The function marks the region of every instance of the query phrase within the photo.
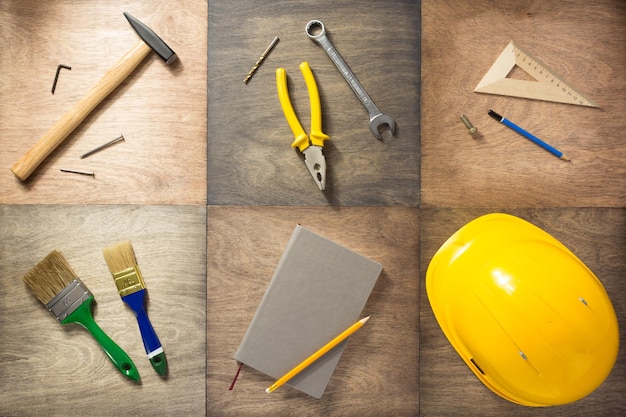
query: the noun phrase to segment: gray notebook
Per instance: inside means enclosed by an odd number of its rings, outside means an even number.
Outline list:
[[[382,269],[380,264],[314,233],[298,225],[290,238],[267,289],[234,357],[238,361],[268,375],[274,379],[278,379],[357,321]],[[287,384],[316,398],[321,398],[348,340],[347,339],[292,379]],[[367,331],[365,326],[361,331]],[[269,381],[268,386],[275,381]]]

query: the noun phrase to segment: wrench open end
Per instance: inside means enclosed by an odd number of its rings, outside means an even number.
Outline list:
[[[380,132],[383,128],[387,127],[395,137],[395,122],[393,118],[387,115],[381,113],[376,115],[370,119],[370,128],[372,133],[378,140],[382,140],[382,136]]]

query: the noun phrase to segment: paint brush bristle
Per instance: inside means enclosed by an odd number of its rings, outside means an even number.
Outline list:
[[[114,274],[129,268],[135,267],[137,263],[134,251],[130,241],[125,241],[106,247],[103,251],[104,257],[110,271]]]
[[[76,279],[78,278],[63,255],[55,250],[49,254],[26,274],[23,279],[26,285],[39,301],[46,305],[59,293]]]

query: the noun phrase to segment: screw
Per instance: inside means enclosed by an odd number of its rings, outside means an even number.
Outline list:
[[[460,117],[461,120],[467,128],[470,135],[474,135],[478,130],[469,120],[463,113]]]

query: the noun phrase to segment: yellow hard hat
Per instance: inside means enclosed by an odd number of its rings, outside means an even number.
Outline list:
[[[426,290],[434,314],[446,337],[476,376],[495,393],[512,402],[528,406],[545,406],[565,404],[581,399],[599,387],[611,372],[617,357],[619,338],[617,319],[611,302],[601,282],[575,255],[556,239],[541,229],[515,216],[496,213],[480,217],[467,224],[450,237],[433,257],[426,274]]]

